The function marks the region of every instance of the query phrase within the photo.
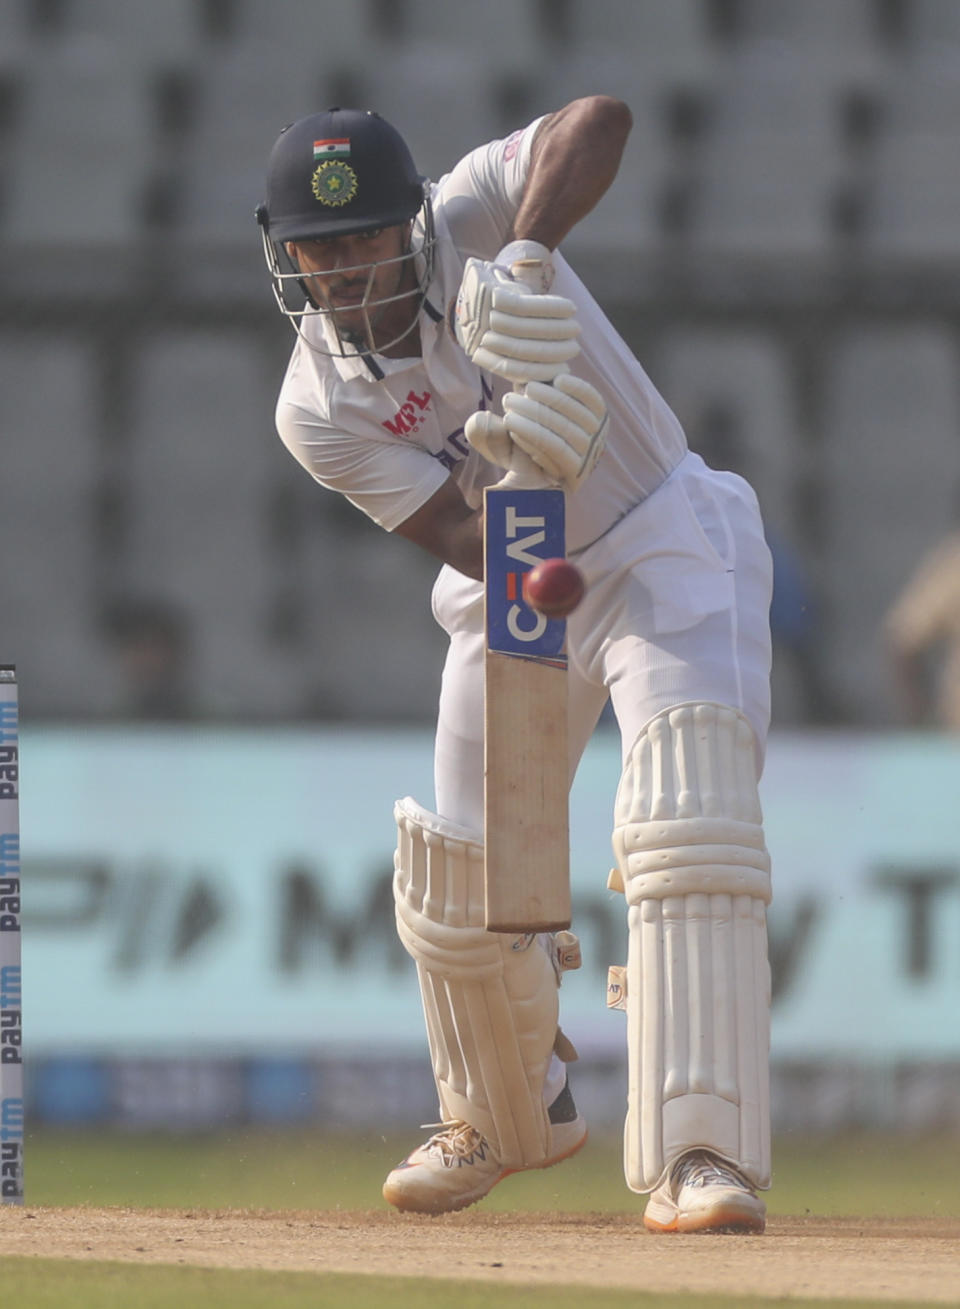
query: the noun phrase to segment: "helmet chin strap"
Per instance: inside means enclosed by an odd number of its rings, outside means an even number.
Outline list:
[[[340,340],[355,349],[358,354],[381,353],[409,337],[416,327],[425,292],[412,290],[409,294],[417,297],[416,306],[412,308],[409,326],[401,333],[392,337],[386,345],[378,346],[368,307],[361,305],[364,323],[363,332],[353,330],[348,327],[341,327],[334,321],[332,325],[335,333]]]

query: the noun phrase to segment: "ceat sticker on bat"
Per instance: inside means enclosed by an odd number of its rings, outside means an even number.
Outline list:
[[[491,651],[563,665],[567,662],[565,654],[566,624],[564,619],[550,619],[525,603],[522,588],[523,575],[545,560],[563,555],[565,538],[565,498],[562,491],[553,489],[491,489],[486,492],[486,550],[487,644]]]

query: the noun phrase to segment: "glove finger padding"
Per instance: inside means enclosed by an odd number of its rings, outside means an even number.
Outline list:
[[[598,422],[602,422],[607,416],[607,408],[602,397],[595,387],[584,379],[571,374],[563,374],[556,379],[553,387],[554,393],[560,392],[578,401],[584,406],[592,411]]]
[[[511,434],[516,445],[538,464],[550,478],[569,489],[582,460],[559,438],[532,422],[526,422],[518,415],[511,423]]]
[[[479,411],[469,417],[464,427],[465,436],[472,447],[493,465],[529,478],[536,477],[545,482],[547,478],[540,465],[534,462],[522,448],[515,443],[502,418],[489,411]]]
[[[465,425],[464,432],[469,444],[487,460],[496,466],[505,468],[509,467],[510,451],[513,441],[502,419],[497,415],[489,411],[478,411],[469,417]]]
[[[507,361],[521,361],[537,366],[546,365],[553,368],[552,378],[565,363],[579,352],[579,344],[571,338],[532,338],[491,330],[484,333],[483,342],[474,356],[475,363],[482,354],[492,357],[500,357]]]
[[[593,405],[585,403],[578,395],[573,395],[563,387],[570,375],[559,375],[553,384],[531,383],[523,393],[510,392],[504,399],[504,412],[524,414],[528,417],[559,433],[575,445],[582,440],[584,448],[600,425],[606,412],[602,405],[599,414]],[[594,391],[591,399],[600,399]]]
[[[580,486],[592,470],[603,448],[607,424],[606,408],[599,394],[588,382],[562,373],[551,386],[532,382],[523,394],[510,392],[504,399],[504,423],[514,441],[546,472],[572,492]]]
[[[535,336],[537,329],[537,323],[542,321],[542,334],[549,333],[554,336],[569,336],[578,335],[580,328],[575,316],[576,312],[575,305],[567,298],[550,294],[537,294],[518,283],[509,282],[493,285],[489,318],[490,326],[496,329],[499,323],[523,322],[525,332]]]
[[[534,381],[547,383],[553,380],[566,365],[566,361],[542,362],[536,363],[526,358],[516,359],[510,358],[501,353],[479,348],[472,357],[472,362],[479,368],[487,372],[503,377],[514,385],[523,385]],[[577,352],[577,346],[572,353]]]
[[[565,415],[524,395],[519,395],[507,405],[505,396],[505,413],[504,420],[513,439],[546,467],[567,479],[576,475],[589,447],[591,436]]]

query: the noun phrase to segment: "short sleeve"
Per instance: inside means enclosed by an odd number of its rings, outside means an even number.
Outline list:
[[[438,184],[437,201],[441,205],[455,244],[464,255],[491,259],[512,236],[513,223],[522,198],[530,163],[532,147],[537,131],[544,120],[542,116],[510,136],[476,148],[464,157]]]
[[[301,465],[323,486],[342,495],[387,531],[393,531],[423,505],[447,481],[448,472],[429,452],[417,447],[353,436],[324,424],[308,411],[282,400],[276,412],[277,429],[284,444]]]

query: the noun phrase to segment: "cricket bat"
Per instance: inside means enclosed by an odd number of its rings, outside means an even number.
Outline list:
[[[485,582],[485,909],[487,930],[514,933],[553,931],[570,926],[566,621],[546,618],[523,602],[522,577],[544,559],[565,556],[564,491],[530,486],[509,476],[485,491],[484,530]]]

